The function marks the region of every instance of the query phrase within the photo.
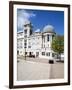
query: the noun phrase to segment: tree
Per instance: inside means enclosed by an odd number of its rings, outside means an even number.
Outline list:
[[[54,37],[52,41],[52,47],[53,51],[57,52],[59,56],[61,62],[61,53],[65,52],[64,51],[64,36],[58,35]]]

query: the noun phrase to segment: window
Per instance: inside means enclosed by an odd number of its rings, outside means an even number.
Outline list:
[[[22,40],[22,39],[18,41],[20,42],[24,41]]]
[[[36,57],[38,57],[39,56],[39,52],[36,52]]]
[[[27,41],[28,40],[24,40],[25,44]]]
[[[17,40],[17,48],[23,48],[23,40],[21,39],[19,40]]]
[[[24,33],[27,34],[27,29],[26,30],[25,28]]]
[[[47,35],[47,41],[49,41],[49,35]]]
[[[30,36],[32,34],[32,30],[30,30]]]
[[[39,42],[37,42],[37,45],[39,45]]]
[[[22,33],[18,33],[17,36],[18,37],[22,36],[24,34]]]
[[[23,48],[22,45],[21,41],[20,43],[17,43],[17,48]]]
[[[33,45],[35,45],[34,41],[32,44]]]
[[[45,41],[45,35],[44,37],[44,43]]]
[[[19,52],[22,53],[22,51]]]
[[[52,57],[56,56],[54,55],[56,54],[52,53]]]
[[[53,34],[52,37],[52,41],[54,37],[54,36]]]
[[[24,35],[22,34],[24,33],[20,33],[20,36]]]
[[[49,48],[49,43],[48,46]]]
[[[22,41],[20,41],[20,43],[19,47],[22,48]]]
[[[17,34],[17,37],[19,37],[19,34]]]
[[[19,48],[19,43],[17,43],[17,48]]]
[[[31,48],[31,46],[28,46],[28,48]]]
[[[39,40],[39,37],[38,38]]]
[[[25,52],[25,55],[27,55],[27,52]]]
[[[28,43],[24,43],[24,48],[26,48],[27,44]]]
[[[35,40],[35,38],[32,39]]]
[[[27,39],[30,41],[32,39]]]
[[[27,27],[27,24],[25,24],[24,27]]]
[[[17,49],[17,55],[19,55],[19,51]]]
[[[47,51],[46,56],[50,56],[50,52],[48,52]]]
[[[25,47],[27,44],[28,43],[24,43]]]
[[[28,35],[24,35],[25,39],[27,36]]]
[[[28,42],[28,45],[31,45],[31,42]]]
[[[45,52],[42,52],[42,55],[45,55]]]
[[[22,48],[22,45],[20,45],[20,48]]]

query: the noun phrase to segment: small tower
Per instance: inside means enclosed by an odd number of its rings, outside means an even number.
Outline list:
[[[30,21],[25,21],[24,26],[24,53],[25,59],[26,61],[26,57],[28,46],[29,42],[28,44],[28,38],[32,33],[32,25]]]
[[[51,45],[53,38],[55,35],[54,27],[51,25],[46,25],[43,30],[43,37],[44,35],[43,39],[44,37],[43,43],[44,45],[43,46],[47,48],[47,47],[51,48]]]
[[[32,33],[32,25],[30,21],[26,21],[24,24],[24,36],[29,37]]]

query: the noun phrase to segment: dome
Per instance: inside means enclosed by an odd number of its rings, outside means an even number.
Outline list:
[[[54,27],[51,25],[46,25],[43,30],[43,32],[54,33]]]

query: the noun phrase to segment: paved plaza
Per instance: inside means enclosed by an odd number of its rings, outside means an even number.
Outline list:
[[[24,80],[38,80],[42,79],[40,80],[51,79],[55,79],[64,78],[64,63],[61,63],[57,62],[59,63],[49,64],[47,59],[32,58],[26,58],[26,59],[25,61],[23,57],[19,58],[18,56],[17,69],[17,80],[21,81]]]

